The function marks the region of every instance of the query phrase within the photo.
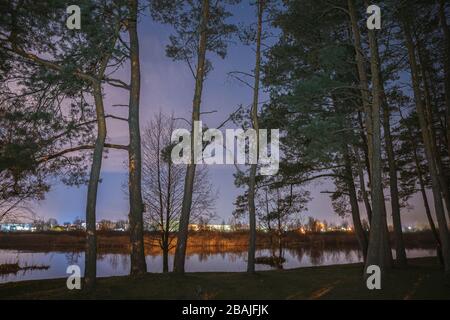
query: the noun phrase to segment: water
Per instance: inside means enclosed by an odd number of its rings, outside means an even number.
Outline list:
[[[46,265],[50,267],[46,270],[34,270],[20,271],[16,274],[0,275],[0,283],[17,281],[59,278],[67,277],[66,270],[69,265],[78,264],[83,272],[84,266],[84,252],[35,252],[12,250],[0,250],[0,264],[18,262],[21,267],[37,265]],[[360,251],[352,249],[320,249],[303,248],[295,250],[287,249],[283,251],[284,262],[283,269],[313,266],[343,264],[361,262],[362,258]],[[238,253],[232,252],[208,254],[192,254],[186,257],[186,272],[242,272],[246,270],[246,261],[247,253],[243,251]],[[99,277],[126,275],[129,273],[130,263],[129,255],[123,254],[103,254],[98,256],[97,265],[97,272]],[[162,256],[158,255],[152,256],[148,255],[146,259],[149,272],[162,272]],[[411,258],[418,257],[435,256],[435,249],[408,249],[407,256]],[[270,250],[257,250],[257,257],[267,257],[273,255]],[[268,270],[276,268],[263,264],[256,264],[256,270]],[[169,256],[169,266],[173,266],[173,256]]]

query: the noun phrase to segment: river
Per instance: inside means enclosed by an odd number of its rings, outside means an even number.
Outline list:
[[[0,275],[0,283],[19,281],[68,277],[66,270],[69,265],[79,265],[83,273],[84,266],[84,252],[36,252],[13,250],[0,250],[0,264],[19,263],[19,267],[36,266],[48,266],[48,269],[32,270],[22,270],[14,274],[6,274]],[[268,270],[282,267],[283,269],[327,265],[355,263],[363,260],[361,254],[358,250],[350,249],[301,248],[296,250],[284,249],[283,254],[284,261],[281,266],[273,266],[266,264],[257,264],[256,270]],[[186,259],[186,272],[242,272],[246,270],[246,261],[247,255],[245,251],[237,253],[235,252],[199,254],[188,255]],[[98,256],[97,265],[97,272],[99,277],[126,275],[129,273],[130,263],[129,255],[107,253]],[[158,255],[148,255],[146,259],[148,272],[162,272],[162,257]],[[435,256],[435,249],[407,249],[407,256],[411,258],[418,257]],[[272,257],[272,252],[267,249],[257,251],[257,257]],[[168,265],[172,266],[174,256],[170,255]]]

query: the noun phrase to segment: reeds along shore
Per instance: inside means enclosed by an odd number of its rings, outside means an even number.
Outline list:
[[[20,271],[37,270],[46,270],[50,268],[50,266],[44,265],[26,265],[22,266],[17,262],[13,263],[8,263],[0,264],[0,275],[15,274],[16,274]]]
[[[69,232],[34,232],[0,233],[0,249],[32,250],[41,251],[83,251],[85,247],[85,233],[81,231],[73,231]],[[199,253],[242,252],[247,250],[248,240],[248,235],[246,231],[238,232],[198,231],[190,234],[186,253]],[[302,234],[295,232],[288,232],[282,238],[283,247],[290,248],[314,246],[328,248],[344,247],[359,248],[355,235],[351,232],[335,232]],[[98,250],[103,253],[129,253],[129,235],[125,232],[98,231]],[[430,231],[422,231],[420,232],[408,233],[404,234],[406,246],[410,248],[435,248],[434,238]],[[146,255],[157,255],[162,253],[158,240],[158,233],[147,232],[144,238]],[[257,236],[257,245],[259,249],[270,248],[278,245],[278,237],[261,231]],[[172,248],[174,248],[177,236],[173,234]]]

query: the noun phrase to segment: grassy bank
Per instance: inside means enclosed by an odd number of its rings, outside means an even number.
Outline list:
[[[86,294],[81,291],[70,291],[66,288],[65,279],[27,281],[0,285],[0,299],[186,299],[450,299],[450,287],[444,284],[443,274],[435,258],[411,259],[408,268],[400,270],[396,268],[382,283],[382,290],[369,291],[365,286],[362,280],[362,264],[303,268],[280,271],[266,271],[251,275],[243,273],[189,273],[184,276],[172,274],[149,274],[136,279],[126,277],[99,278],[97,289],[90,294]]]
[[[28,232],[19,232],[17,233],[0,233],[0,249],[10,249],[44,251],[83,251],[85,246],[85,232],[42,232],[38,233]],[[218,232],[204,231],[202,232],[192,232],[189,237],[187,249],[188,253],[199,253],[242,252],[247,250],[248,238],[248,232]],[[283,246],[292,248],[309,246],[320,247],[343,247],[359,248],[354,233],[342,232],[336,232],[309,234],[301,234],[294,232],[290,232],[283,238]],[[100,253],[128,253],[130,247],[128,234],[123,232],[98,232],[98,247]],[[435,246],[431,232],[418,232],[404,234],[406,246],[412,248],[431,248]],[[156,234],[146,233],[144,239],[146,254],[161,254]],[[269,233],[258,233],[257,244],[259,248],[269,248],[271,243]]]

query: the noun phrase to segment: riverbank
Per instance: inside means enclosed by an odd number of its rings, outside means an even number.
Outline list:
[[[32,232],[0,233],[0,249],[7,249],[41,251],[63,251],[72,252],[85,250],[85,233],[80,231],[70,232]],[[248,232],[225,232],[203,231],[190,233],[187,248],[187,254],[198,253],[243,252],[247,250],[248,238]],[[344,232],[335,232],[302,234],[289,231],[283,239],[283,247],[290,248],[314,246],[315,247],[340,247],[359,248],[354,233]],[[129,253],[130,249],[129,237],[126,232],[102,232],[98,232],[98,249],[100,253]],[[426,231],[404,234],[406,248],[434,248],[435,244],[431,232]],[[158,244],[157,234],[152,233],[146,233],[144,239],[145,251],[147,255],[161,254],[161,249]],[[257,236],[257,245],[259,249],[272,247],[270,234],[261,232]],[[172,246],[177,242],[174,238]],[[275,237],[271,239],[276,241]]]
[[[103,278],[99,279],[97,289],[89,294],[75,290],[71,291],[66,288],[66,280],[62,279],[16,282],[0,285],[0,299],[255,299],[259,300],[270,299],[450,299],[450,287],[444,284],[444,276],[436,258],[417,258],[409,260],[409,266],[404,269],[395,269],[382,281],[382,290],[368,290],[362,280],[362,264],[357,264],[302,268],[287,270],[265,271],[250,275],[243,273],[188,273],[183,276],[172,274],[150,274],[134,279],[126,276]]]

